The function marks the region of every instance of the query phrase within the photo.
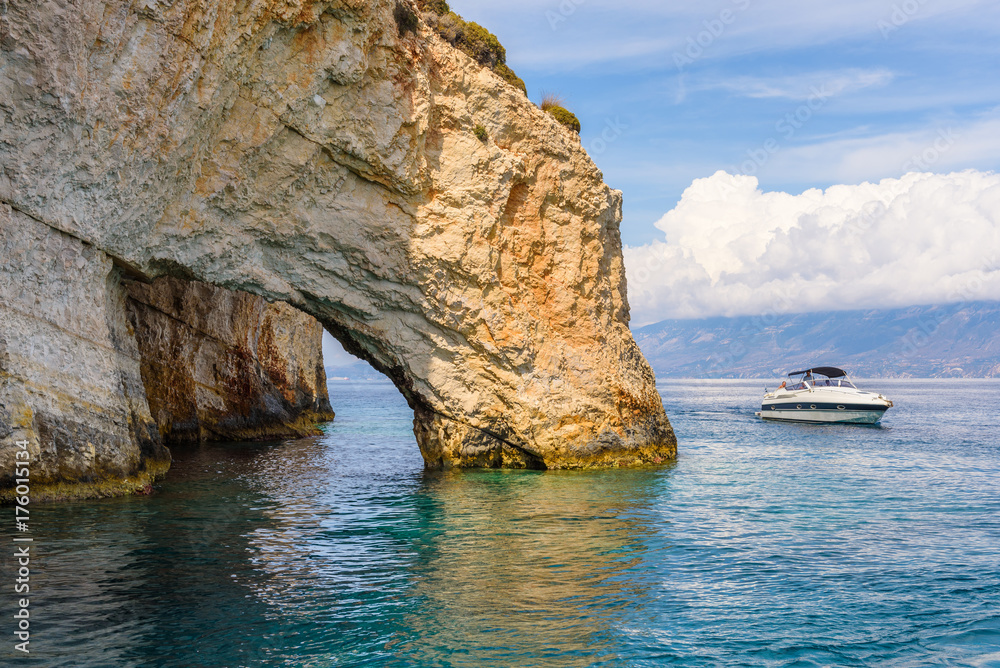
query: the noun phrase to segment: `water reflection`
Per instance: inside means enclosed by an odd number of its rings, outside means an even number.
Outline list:
[[[650,594],[642,580],[625,577],[626,572],[643,570],[646,505],[660,478],[651,472],[537,473],[478,471],[428,475],[416,496],[420,530],[413,541],[417,557],[409,570],[413,594],[423,602],[419,610],[408,616],[395,656],[417,663],[429,663],[446,658],[456,665],[506,665],[528,663],[535,665],[586,665],[615,659],[620,644],[616,632],[624,608],[643,608]],[[458,647],[467,649],[465,655],[450,654]]]
[[[663,494],[664,471],[618,471],[585,473],[481,471],[426,473],[420,470],[393,474],[359,471],[360,463],[329,440],[296,441],[261,454],[240,478],[269,500],[263,511],[271,521],[247,534],[253,567],[265,575],[248,583],[256,598],[284,615],[283,628],[295,628],[288,649],[300,654],[316,651],[332,656],[376,652],[391,661],[464,665],[497,665],[523,659],[539,665],[586,665],[615,658],[621,610],[643,605],[650,592],[641,578],[625,576],[630,571],[642,571],[650,500]]]
[[[270,623],[267,606],[248,598],[243,582],[254,579],[248,537],[269,519],[254,509],[260,495],[217,471],[219,451],[195,453],[186,472],[155,496],[41,506],[36,509],[32,594],[32,641],[30,658],[18,658],[18,665],[59,666],[147,666],[152,664],[186,666],[263,665],[267,655],[259,641]]]

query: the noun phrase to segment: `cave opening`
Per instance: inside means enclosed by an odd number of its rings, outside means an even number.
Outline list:
[[[173,447],[213,441],[259,441],[300,437],[318,433],[316,425],[334,418],[327,392],[322,351],[323,328],[314,318],[283,302],[270,302],[260,296],[170,276],[147,282],[125,279],[126,311],[138,348],[141,376],[152,417],[166,446]]]

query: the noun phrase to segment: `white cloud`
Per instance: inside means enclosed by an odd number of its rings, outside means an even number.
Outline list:
[[[859,69],[849,69],[837,72],[814,72],[790,76],[766,78],[743,76],[724,81],[707,83],[697,88],[704,90],[721,88],[741,96],[752,98],[783,98],[793,100],[806,100],[816,96],[825,98],[853,92],[867,88],[883,86],[891,82],[894,76],[891,71],[884,69],[865,70]]]
[[[760,191],[757,178],[720,172],[692,183],[677,206],[656,223],[667,240],[624,249],[634,324],[640,326],[665,319],[904,306],[981,299],[1000,299],[1000,175],[971,170],[949,174],[909,173],[900,178],[810,190],[798,195]]]

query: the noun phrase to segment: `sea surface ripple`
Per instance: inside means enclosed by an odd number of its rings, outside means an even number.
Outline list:
[[[33,507],[32,655],[16,658],[9,637],[0,655],[5,665],[44,666],[755,666],[1000,666],[1000,381],[907,381],[865,382],[896,401],[880,426],[812,426],[761,422],[756,417],[763,381],[660,381],[660,388],[680,442],[680,458],[667,468],[589,472],[424,471],[411,431],[411,414],[393,386],[380,382],[330,382],[331,398],[338,415],[322,437],[277,443],[208,445],[174,451],[175,465],[153,496]],[[4,582],[13,582],[13,560],[3,559]]]

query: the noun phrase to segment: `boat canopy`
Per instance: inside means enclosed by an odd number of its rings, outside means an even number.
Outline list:
[[[837,378],[847,376],[847,373],[841,369],[833,367],[814,367],[814,368],[788,373],[789,377],[807,374],[817,374],[825,376],[829,378]]]

